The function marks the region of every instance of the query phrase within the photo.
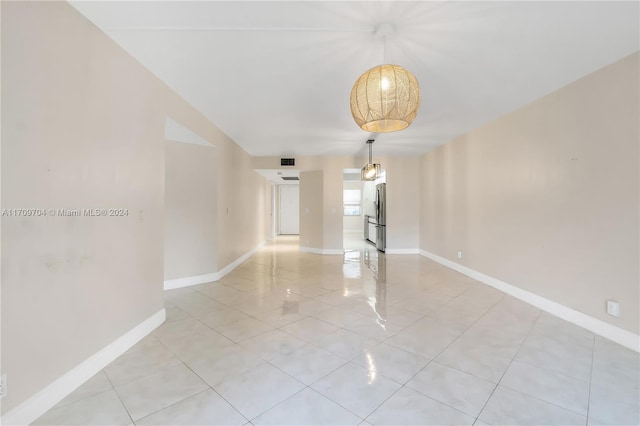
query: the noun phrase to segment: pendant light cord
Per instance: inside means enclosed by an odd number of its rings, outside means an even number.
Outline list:
[[[388,63],[386,61],[386,35],[383,35],[383,41],[382,39],[383,49],[383,61],[382,63],[384,64]]]

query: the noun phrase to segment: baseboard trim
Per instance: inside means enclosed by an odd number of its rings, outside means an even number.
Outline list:
[[[252,256],[254,254],[267,243],[263,241],[257,245],[252,249],[247,252],[232,262],[226,265],[226,266],[216,273],[218,277],[213,281],[217,281],[232,271],[242,263]]]
[[[463,274],[486,284],[562,319],[579,326],[628,348],[636,352],[640,352],[640,336],[598,319],[551,300],[525,290],[452,261],[424,250],[418,250],[421,255]]]
[[[385,250],[385,254],[420,254],[419,249],[415,248],[411,249],[402,249],[386,248]]]
[[[165,309],[163,308],[150,317],[72,369],[25,401],[20,404],[0,418],[0,425],[29,425],[76,389],[149,334],[165,321],[166,315]]]
[[[215,281],[219,279],[217,271],[213,273],[205,274],[201,275],[175,279],[169,280],[164,281],[164,290],[168,290],[181,288],[205,283]]]
[[[182,278],[173,279],[164,281],[164,290],[170,290],[217,281],[229,273],[254,254],[267,243],[263,241],[255,247],[232,262],[227,265],[219,271],[211,273],[200,275]]]
[[[322,249],[307,247],[300,246],[299,249],[301,252],[305,252],[314,254],[325,255],[343,255],[345,250],[341,249]]]

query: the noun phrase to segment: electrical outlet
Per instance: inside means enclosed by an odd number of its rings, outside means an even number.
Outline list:
[[[457,254],[458,259],[462,259],[463,257],[463,253],[462,251],[458,251]]]
[[[608,299],[607,304],[607,313],[612,316],[617,317],[621,316],[620,315],[620,310],[619,303]]]
[[[0,399],[4,398],[6,396],[7,392],[7,379],[6,374],[2,374],[0,377]]]

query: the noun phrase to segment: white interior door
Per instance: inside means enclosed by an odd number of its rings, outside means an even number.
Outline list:
[[[280,234],[299,234],[299,185],[282,185],[280,188]]]

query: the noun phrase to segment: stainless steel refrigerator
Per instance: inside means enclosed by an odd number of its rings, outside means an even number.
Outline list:
[[[380,184],[376,185],[376,230],[377,236],[376,243],[377,249],[384,252],[386,248],[386,186],[385,182]]]

